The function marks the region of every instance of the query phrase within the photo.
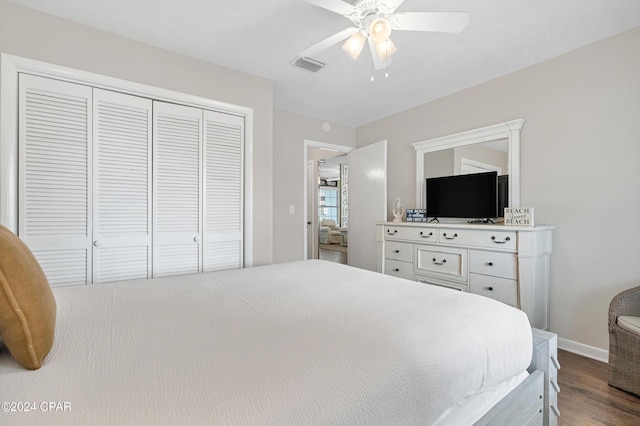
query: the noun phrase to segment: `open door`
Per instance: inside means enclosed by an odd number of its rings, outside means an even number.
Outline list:
[[[377,271],[377,255],[376,222],[386,221],[387,209],[387,141],[386,140],[353,150],[349,154],[349,228],[348,261],[349,265],[373,271]]]

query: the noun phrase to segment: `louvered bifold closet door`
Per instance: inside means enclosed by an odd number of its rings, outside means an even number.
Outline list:
[[[154,139],[153,143],[154,183],[154,258],[153,262],[154,276],[161,276],[192,273],[201,272],[201,236],[202,232],[201,203],[202,196],[201,169],[202,110],[194,108],[154,101]]]
[[[52,286],[89,283],[91,275],[91,193],[90,189],[91,169],[91,87],[28,75],[21,74],[19,80],[19,174],[18,234],[34,253]]]
[[[243,157],[244,135],[244,117],[211,111],[205,111],[204,155],[205,175],[205,222],[203,264],[205,271],[243,267]]]
[[[98,89],[94,89],[93,105],[94,123],[94,173],[93,190],[94,196],[93,283],[151,277],[151,153],[152,129],[152,101],[145,98]]]

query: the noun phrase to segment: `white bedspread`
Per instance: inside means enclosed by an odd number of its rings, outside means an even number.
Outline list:
[[[527,369],[533,348],[530,326],[524,312],[483,297],[416,283],[323,261],[308,261],[205,274],[77,287],[56,288],[54,292],[59,309],[55,344],[42,369],[35,371],[22,370],[3,347],[0,351],[0,402],[34,403],[36,412],[0,412],[0,424],[56,425],[237,424],[260,425],[349,424],[431,424],[448,408],[471,395],[487,391]]]

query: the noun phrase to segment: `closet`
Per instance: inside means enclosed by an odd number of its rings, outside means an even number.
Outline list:
[[[19,74],[18,233],[35,254],[52,285],[84,284],[191,273],[239,267],[243,266],[243,169],[244,117],[234,114],[160,101],[140,96],[27,74]]]

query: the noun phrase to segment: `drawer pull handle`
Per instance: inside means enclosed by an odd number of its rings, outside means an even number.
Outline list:
[[[433,258],[432,260],[434,264],[439,265],[444,265],[442,264],[446,263],[446,259],[443,259],[442,262],[437,262],[436,258]]]
[[[395,272],[399,272],[399,269],[397,268],[394,269]]]
[[[387,233],[392,234],[392,233],[395,234],[399,231],[395,230],[392,232],[391,233],[391,229],[390,231],[388,228]]]
[[[423,232],[420,232],[421,237],[424,238],[428,238],[432,236],[434,234],[431,232],[430,231],[428,235],[423,235]]]
[[[491,267],[495,264],[492,262],[488,262],[487,265]]]
[[[498,241],[495,236],[492,236],[491,239],[492,239],[494,243],[501,244],[503,244],[509,241],[510,241],[510,237],[507,236],[503,241]]]
[[[493,291],[494,289],[494,287],[490,286],[488,287],[487,288],[488,291]]]
[[[550,357],[553,364],[556,369],[559,370],[561,368],[560,364],[554,355],[551,355]]]
[[[448,240],[452,240],[458,237],[458,234],[457,233],[455,234],[451,237],[447,237],[447,234],[445,233],[443,233],[443,236]]]
[[[401,253],[400,252],[399,250],[395,250],[396,255],[397,253]]]

